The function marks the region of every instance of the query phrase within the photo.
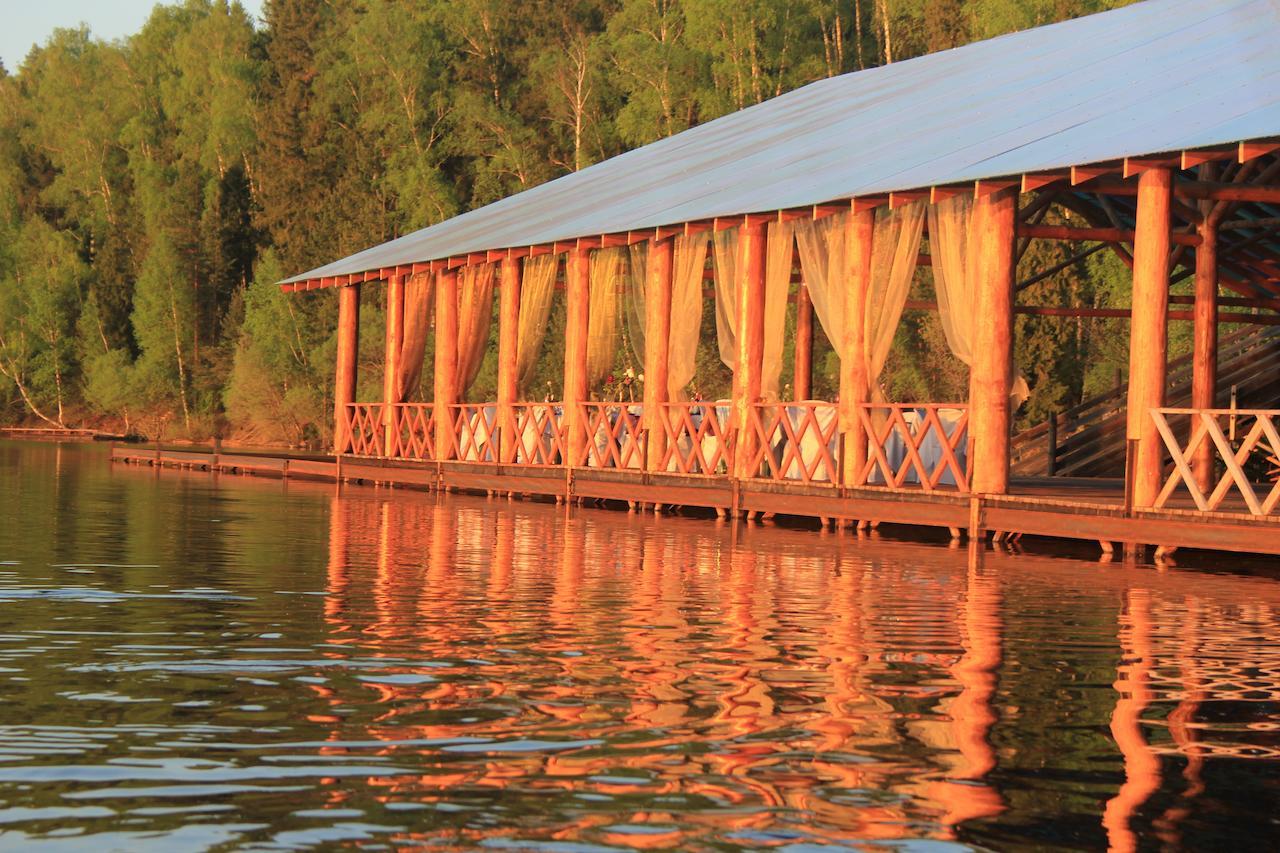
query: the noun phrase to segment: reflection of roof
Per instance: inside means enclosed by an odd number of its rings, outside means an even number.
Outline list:
[[[832,200],[997,177],[1280,135],[1280,4],[1275,0],[1152,0],[1124,8],[818,82],[290,279],[294,281],[349,274],[477,252],[814,204]]]

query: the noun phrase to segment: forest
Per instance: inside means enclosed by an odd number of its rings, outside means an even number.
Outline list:
[[[139,33],[105,42],[83,27],[56,30],[14,69],[0,68],[0,423],[99,427],[169,440],[221,436],[252,442],[324,445],[330,430],[336,301],[330,291],[286,296],[277,281],[827,76],[842,74],[1120,5],[1116,0],[526,0],[518,5],[496,0],[266,0],[261,21],[226,0],[188,0],[156,7]],[[1127,324],[1119,320],[1019,316],[1016,359],[1034,390],[1018,419],[1031,423],[1117,382],[1127,359]],[[906,313],[885,376],[891,399],[965,399],[965,368],[949,354],[934,312]],[[1034,285],[1022,299],[1048,305],[1126,306],[1128,273],[1109,253],[1097,253]],[[366,287],[361,334],[361,399],[380,399],[383,325],[378,288]],[[815,393],[833,396],[837,366],[828,344],[817,343]],[[712,395],[723,382],[710,333],[697,381]],[[1068,256],[1067,248],[1035,245],[1022,262],[1034,272]],[[487,400],[495,382],[491,356],[469,396]],[[560,367],[547,355],[544,383],[553,395]],[[1173,327],[1175,354],[1190,331]],[[545,349],[557,350],[554,322]]]

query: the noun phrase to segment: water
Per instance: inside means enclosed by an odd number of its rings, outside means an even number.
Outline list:
[[[839,535],[475,498],[367,490],[109,466],[101,447],[0,442],[0,849],[86,850],[495,848],[528,850],[945,848],[1254,847],[1280,836],[1280,583],[1262,575],[1145,568],[994,552],[972,563],[964,550]]]

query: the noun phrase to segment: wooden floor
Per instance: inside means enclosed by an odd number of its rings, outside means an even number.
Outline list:
[[[651,473],[634,470],[520,466],[462,462],[421,462],[269,452],[213,452],[207,449],[120,445],[111,450],[115,462],[265,476],[374,483],[417,488],[507,492],[567,499],[601,499],[667,506],[707,507],[723,512],[762,513],[943,528],[973,536],[993,532],[1148,546],[1190,548],[1280,555],[1280,516],[1249,516],[1243,504],[1225,506],[1225,511],[1202,513],[1191,504],[1158,510],[1125,509],[1122,480],[1049,478],[1015,480],[1008,496],[982,496],[945,492],[926,493],[918,489],[845,488],[824,484]]]

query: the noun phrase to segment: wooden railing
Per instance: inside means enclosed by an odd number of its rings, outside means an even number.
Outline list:
[[[351,403],[346,406],[349,443],[345,453],[353,456],[380,457],[385,456],[385,438],[384,403]]]
[[[967,404],[866,404],[858,407],[858,417],[868,437],[867,459],[857,477],[857,484],[898,488],[919,488],[927,492],[945,488],[964,493],[969,492],[968,411]]]
[[[390,437],[389,456],[401,459],[420,461],[432,461],[436,459],[433,416],[434,406],[428,403],[403,403],[394,405],[394,422]]]
[[[1163,508],[1188,494],[1199,511],[1243,512],[1256,516],[1276,515],[1280,500],[1280,410],[1159,408],[1151,410],[1151,415],[1173,461],[1172,470],[1154,504],[1154,508]],[[1214,470],[1204,478],[1210,488],[1203,489],[1191,462],[1206,441],[1212,449]],[[1237,497],[1243,501],[1243,508],[1231,504]]]
[[[732,476],[734,460],[734,436],[730,426],[730,404],[726,401],[713,402],[664,403],[654,428],[661,429],[664,437],[664,451],[657,467],[657,471],[706,476]]]
[[[580,458],[574,461],[577,467],[645,469],[645,443],[642,432],[641,419],[642,406],[637,404],[589,402],[581,404],[581,420],[586,430],[586,440],[583,445]]]
[[[504,460],[518,465],[533,466],[556,466],[562,464],[565,456],[564,429],[561,406],[551,403],[521,403],[513,405],[514,436],[502,435],[504,451]],[[514,444],[514,455],[509,455],[507,448]]]
[[[498,458],[497,404],[492,403],[456,404],[448,407],[453,428],[450,432],[452,458],[460,461],[481,462],[496,462]]]
[[[840,477],[839,428],[836,405],[815,400],[789,403],[757,404],[751,408],[749,426],[755,438],[753,455],[749,468],[757,478],[792,481],[837,483]]]

